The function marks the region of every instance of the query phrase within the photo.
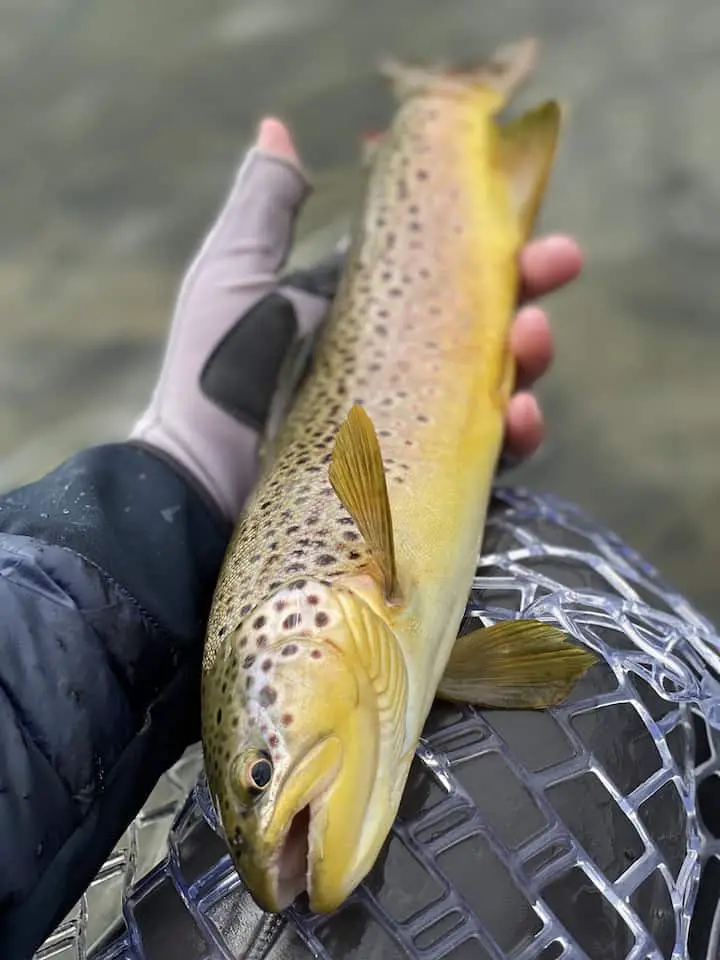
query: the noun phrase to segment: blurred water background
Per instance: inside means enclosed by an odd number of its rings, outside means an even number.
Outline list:
[[[0,0],[0,481],[4,487],[33,478],[82,445],[120,438],[148,397],[182,268],[213,214],[257,119],[268,110],[290,121],[318,186],[300,231],[305,259],[342,231],[357,184],[358,135],[383,126],[389,114],[390,100],[373,67],[381,54],[472,57],[502,42],[537,33],[543,44],[539,73],[522,102],[557,94],[571,102],[570,118],[544,215],[544,228],[576,233],[588,251],[585,278],[550,301],[557,343],[557,365],[541,388],[551,432],[542,456],[517,474],[517,481],[568,496],[623,535],[707,613],[720,620],[716,570],[720,564],[720,322],[720,5],[709,0],[504,0],[186,0]]]

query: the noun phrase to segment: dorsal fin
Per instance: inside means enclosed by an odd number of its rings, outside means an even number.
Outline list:
[[[399,592],[397,577],[392,519],[385,472],[379,443],[372,420],[363,407],[355,403],[337,433],[329,471],[329,480],[337,496],[355,522],[383,576],[386,599],[397,600]]]
[[[500,163],[507,177],[513,205],[520,224],[523,240],[529,238],[543,198],[556,152],[562,118],[562,109],[556,101],[549,101],[539,107],[528,111],[512,121],[499,127],[500,146],[499,151]]]

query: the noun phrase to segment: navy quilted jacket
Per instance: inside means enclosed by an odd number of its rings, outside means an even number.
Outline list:
[[[229,531],[188,482],[162,460],[140,447],[119,443],[84,451],[38,482],[0,497],[0,956],[5,960],[27,960],[77,900],[161,774],[199,734],[199,672],[204,624]]]

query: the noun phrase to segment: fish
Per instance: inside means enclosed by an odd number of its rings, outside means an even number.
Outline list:
[[[563,700],[596,658],[551,623],[521,618],[482,626],[457,640],[480,548],[516,368],[508,343],[519,283],[518,254],[532,230],[548,182],[561,129],[561,108],[552,100],[502,124],[498,115],[530,72],[536,44],[525,42],[504,48],[483,63],[461,70],[388,61],[382,66],[398,102],[391,124],[373,141],[364,196],[337,293],[306,379],[268,454],[258,481],[229,544],[214,596],[205,641],[202,674],[202,737],[208,787],[233,863],[258,906],[279,913],[305,893],[315,914],[337,910],[371,870],[390,832],[426,718],[436,697],[495,708],[542,709]]]

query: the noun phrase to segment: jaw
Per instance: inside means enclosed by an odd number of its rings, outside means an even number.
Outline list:
[[[318,785],[294,815],[274,864],[275,898],[280,910],[285,909],[300,893],[307,892],[311,912],[318,914],[332,913],[342,905],[364,879],[376,862],[394,821],[397,805],[382,779],[376,779],[364,797],[360,780],[352,775],[340,776]]]
[[[315,823],[311,825],[308,879],[309,909],[318,914],[331,913],[338,909],[364,880],[376,863],[391,830],[397,808],[393,795],[386,790],[380,777],[366,802],[355,807],[353,816],[342,818],[335,817],[333,822],[324,821],[322,834]],[[321,816],[329,811],[324,808],[321,812]],[[323,847],[327,855],[323,857]]]
[[[315,913],[330,913],[338,908],[361,882],[372,867],[388,834],[395,812],[387,794],[377,795],[377,780],[364,792],[357,777],[347,770],[341,773],[342,747],[338,738],[330,738],[319,742],[289,774],[270,808],[271,815],[264,825],[259,824],[256,837],[261,843],[253,849],[246,847],[241,874],[251,894],[261,908],[272,913],[284,912],[302,893],[307,892],[310,909]]]
[[[348,853],[354,852],[352,847],[339,850],[326,835],[323,824],[328,822],[324,805],[325,797],[321,794],[301,809],[294,817],[273,869],[276,910],[281,911],[290,906],[300,894],[307,893],[311,911],[315,913],[330,913],[339,907],[363,879],[365,873],[353,868],[353,864],[345,859]]]
[[[293,817],[289,827],[275,854],[261,870],[242,870],[243,878],[254,899],[262,909],[272,913],[280,913],[289,908],[301,894],[307,893],[310,910],[317,914],[331,913],[340,907],[362,881],[375,862],[378,851],[373,847],[358,859],[356,846],[352,841],[354,831],[350,823],[337,843],[324,827],[328,823],[325,791],[302,806]]]
[[[262,831],[262,845],[271,856],[254,856],[248,850],[245,868],[240,871],[254,899],[265,910],[276,913],[287,909],[301,893],[312,890],[314,873],[323,860],[324,838],[321,824],[326,821],[324,805],[327,795],[339,772],[342,758],[341,742],[335,737],[322,740],[310,751],[291,772],[273,804],[271,817]]]

